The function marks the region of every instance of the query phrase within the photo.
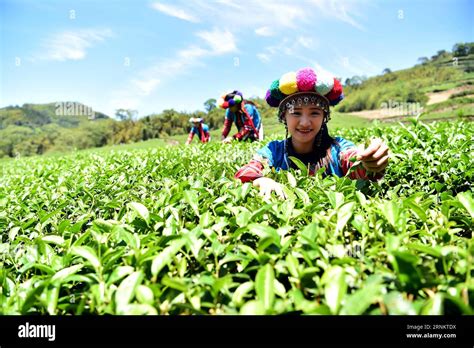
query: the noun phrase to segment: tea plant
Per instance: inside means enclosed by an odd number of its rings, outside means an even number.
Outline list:
[[[290,312],[312,314],[435,314],[452,313],[473,314],[474,289],[473,270],[474,246],[472,235],[474,218],[473,179],[473,125],[465,122],[423,124],[416,121],[407,126],[344,130],[338,133],[355,142],[363,142],[372,136],[381,136],[389,145],[393,154],[384,179],[377,183],[357,182],[345,178],[306,176],[304,170],[267,173],[285,186],[287,200],[263,200],[252,186],[234,180],[233,175],[262,144],[239,143],[226,146],[211,144],[101,153],[79,153],[57,158],[26,158],[2,163],[0,182],[0,312],[4,314],[221,314],[277,314]]]

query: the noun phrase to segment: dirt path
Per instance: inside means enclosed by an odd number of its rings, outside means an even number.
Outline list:
[[[461,92],[465,90],[472,89],[472,87],[470,86],[461,86],[463,87],[455,88],[453,89],[440,92],[432,93],[428,93],[427,95],[429,99],[426,105],[430,105],[438,103],[445,101],[449,99],[451,95]]]
[[[457,116],[447,117],[441,117],[425,119],[421,119],[424,123],[428,123],[438,121],[460,120],[466,121],[470,121],[470,122],[474,121],[474,115],[467,115],[469,116],[464,116],[461,118]],[[412,121],[406,120],[406,117],[402,116],[400,117],[395,117],[388,119],[383,120],[383,122],[389,123],[390,122],[395,122],[399,121],[403,123],[409,123]]]
[[[373,120],[374,119],[383,119],[392,117],[395,115],[387,115],[387,114],[386,110],[378,109],[374,109],[376,110],[366,110],[355,112],[349,112],[349,114],[360,117]]]

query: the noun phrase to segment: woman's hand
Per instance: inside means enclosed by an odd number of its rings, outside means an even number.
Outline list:
[[[389,156],[389,150],[388,146],[384,143],[382,139],[377,138],[372,140],[369,146],[365,149],[360,149],[357,156],[357,160],[361,161],[364,168],[369,171],[378,173],[384,171],[388,164]]]
[[[233,139],[232,137],[228,137],[224,139],[221,141],[224,143],[231,143]]]
[[[283,189],[282,185],[269,178],[262,177],[257,179],[253,180],[253,185],[258,188],[260,188],[260,190],[259,194],[265,198],[263,199],[270,199],[271,195],[273,191],[282,199],[286,199],[286,196],[283,190]]]

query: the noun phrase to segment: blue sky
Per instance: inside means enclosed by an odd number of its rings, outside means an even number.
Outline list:
[[[398,0],[390,1],[348,0],[200,0],[168,1],[114,0],[109,1],[73,0],[0,0],[0,106],[61,101],[79,101],[111,116],[117,108],[133,108],[142,116],[170,108],[182,111],[202,110],[204,101],[210,98],[218,98],[224,91],[240,89],[246,97],[263,96],[270,83],[286,72],[309,66],[319,70],[325,70],[342,79],[356,75],[374,76],[381,73],[384,68],[398,70],[413,66],[419,57],[432,55],[441,49],[451,50],[454,43],[474,41],[474,0]]]

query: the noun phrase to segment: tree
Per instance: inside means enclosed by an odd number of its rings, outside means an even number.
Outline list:
[[[137,113],[137,111],[136,110],[126,109],[117,109],[115,113],[116,118],[121,121],[128,120],[134,121],[132,120],[134,120]]]
[[[212,98],[204,102],[204,106],[207,113],[211,112],[211,111],[217,107],[216,104],[216,99]]]
[[[365,80],[366,82],[367,78],[366,76],[360,76],[356,75],[351,78],[347,78],[345,81],[345,85],[348,86],[355,87],[361,85]]]
[[[448,56],[450,54],[445,50],[439,50],[433,57],[432,55],[432,60],[434,60]]]
[[[456,43],[453,47],[453,55],[458,57],[461,56],[466,56],[468,53],[469,48],[466,44],[462,43]]]
[[[419,59],[418,57],[418,62],[423,65],[427,63],[428,63],[429,59],[426,57],[420,57]]]
[[[474,43],[468,43],[465,45],[468,47],[467,51],[468,49],[468,54],[474,54]]]

